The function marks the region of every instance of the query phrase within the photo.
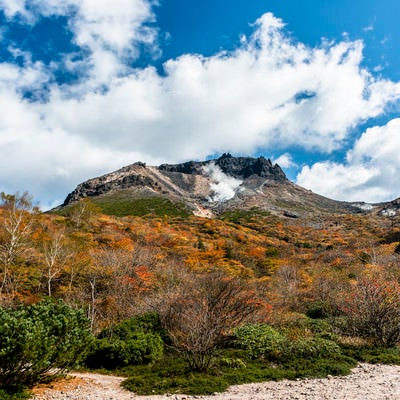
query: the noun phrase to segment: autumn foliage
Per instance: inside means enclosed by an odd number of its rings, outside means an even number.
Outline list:
[[[391,221],[372,215],[329,214],[311,216],[308,220],[287,218],[256,210],[227,212],[219,218],[209,219],[192,216],[161,216],[157,215],[114,217],[102,214],[87,200],[77,204],[65,215],[37,213],[28,194],[2,195],[0,210],[0,301],[3,306],[12,307],[21,303],[35,303],[46,297],[61,299],[72,307],[83,309],[90,322],[91,331],[97,333],[119,322],[149,311],[160,313],[175,345],[184,352],[194,367],[201,370],[208,361],[197,361],[197,353],[208,359],[213,347],[231,328],[240,324],[258,308],[258,321],[279,324],[296,314],[324,317],[347,315],[352,334],[377,336],[380,343],[388,346],[397,342],[396,323],[390,328],[386,325],[382,334],[377,326],[369,331],[362,327],[371,326],[371,321],[386,319],[396,321],[399,303],[395,294],[400,275],[397,235]],[[364,323],[354,318],[360,313],[366,315]],[[383,280],[367,280],[379,275]],[[200,342],[199,338],[209,340],[211,344]],[[184,332],[196,333],[197,339]],[[376,314],[386,308],[385,315]]]

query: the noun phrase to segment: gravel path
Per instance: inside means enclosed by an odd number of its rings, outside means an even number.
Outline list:
[[[229,387],[229,391],[209,396],[166,395],[162,396],[137,396],[121,388],[120,384],[124,378],[86,373],[73,373],[74,378],[54,384],[52,388],[40,387],[35,389],[35,394],[32,400],[127,400],[131,399],[140,400],[181,400],[188,399],[219,400],[323,400],[377,400],[400,399],[400,366],[361,364],[353,370],[352,375],[341,377],[332,377],[324,379],[309,379],[294,381],[285,380],[278,382],[270,382],[249,384]]]

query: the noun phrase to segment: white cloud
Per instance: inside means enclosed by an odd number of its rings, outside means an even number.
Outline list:
[[[139,46],[145,45],[155,53],[158,49],[156,42],[157,30],[147,25],[155,20],[152,8],[154,1],[144,0],[113,0],[112,4],[107,0],[0,0],[0,5],[9,19],[21,17],[28,23],[33,25],[42,16],[67,16],[69,20],[68,26],[74,36],[73,41],[88,55],[78,61],[72,61],[73,57],[67,57],[62,66],[72,70],[86,71],[90,79],[85,79],[85,88],[91,90],[103,85],[107,85],[114,77],[124,75],[130,72],[129,63],[139,57]]]
[[[7,18],[13,18],[17,16],[19,16],[26,20],[30,20],[32,18],[31,17],[30,13],[26,10],[25,5],[26,0],[0,0],[0,6],[4,13]]]
[[[364,33],[365,32],[371,32],[375,30],[375,29],[374,25],[370,25],[363,28]]]
[[[210,187],[213,193],[210,201],[224,201],[233,198],[238,189],[243,181],[227,175],[223,172],[219,166],[212,162],[203,167],[204,172],[210,177],[212,182]]]
[[[118,54],[121,55],[130,48],[133,42],[143,42],[152,43],[154,40],[154,32],[150,29],[144,27],[142,23],[152,21],[154,18],[151,8],[151,3],[145,0],[116,0],[110,5],[110,0],[69,0],[78,8],[78,13],[72,23],[76,38],[76,42],[82,46],[87,46],[92,49],[99,46],[107,48],[115,49]]]
[[[400,177],[398,172],[400,168],[400,119],[396,118],[383,126],[377,126],[367,129],[356,142],[352,150],[347,153],[347,159],[346,163],[319,162],[311,166],[305,166],[297,178],[297,183],[316,192],[335,199],[356,201],[377,202],[394,199],[400,196]]]
[[[39,90],[44,81],[48,83],[56,64],[46,71],[42,65],[29,63],[23,70],[7,64],[0,64],[0,83],[4,97],[2,112],[6,119],[0,127],[0,136],[1,152],[8,155],[0,160],[0,190],[12,191],[17,180],[22,187],[50,200],[64,195],[82,180],[138,160],[149,162],[176,162],[191,159],[204,159],[207,155],[225,152],[247,154],[273,147],[275,152],[283,151],[280,162],[284,168],[293,162],[285,152],[288,147],[295,146],[327,153],[344,145],[351,130],[359,123],[382,114],[389,103],[397,101],[400,95],[400,84],[373,77],[369,71],[361,67],[363,43],[359,41],[325,42],[315,49],[295,42],[285,35],[283,22],[267,13],[255,22],[253,36],[242,38],[241,44],[234,52],[222,52],[211,57],[189,54],[166,61],[164,74],[160,75],[154,68],[132,69],[128,61],[137,56],[138,46],[143,43],[155,46],[156,30],[146,27],[154,18],[150,2],[143,0],[80,0],[32,0],[36,15],[69,15],[69,25],[76,43],[88,50],[87,58],[78,62],[69,57],[61,67],[84,71],[86,78],[77,83],[51,84],[46,103],[28,102],[22,95],[23,85]],[[28,11],[22,8],[23,1],[0,0],[0,6],[6,7],[8,18]],[[22,158],[29,168],[19,168],[16,162]],[[10,180],[8,163],[15,168],[14,178]],[[313,166],[308,172],[309,176],[317,167]],[[301,176],[307,177],[306,167]]]
[[[77,13],[70,23],[71,29],[75,35],[75,41],[81,48],[90,50],[89,63],[89,75],[95,87],[99,85],[108,85],[111,79],[117,76],[125,75],[131,70],[126,64],[139,56],[138,44],[144,44],[155,47],[156,30],[145,25],[146,23],[155,21],[150,2],[145,0],[117,0],[110,6],[109,0],[68,0],[77,7]],[[79,68],[82,62],[78,62]]]
[[[255,34],[243,42],[242,47],[232,53],[223,53],[207,58],[197,55],[185,55],[165,63],[166,76],[161,76],[153,69],[137,70],[124,77],[110,79],[107,92],[88,92],[82,100],[66,99],[53,94],[53,101],[47,106],[50,114],[69,130],[72,126],[68,114],[76,117],[72,124],[77,134],[119,149],[134,146],[142,152],[168,159],[201,158],[213,153],[225,151],[251,153],[258,148],[272,146],[283,149],[291,145],[328,152],[341,146],[349,131],[360,122],[383,112],[388,102],[396,100],[400,94],[400,85],[387,80],[376,80],[365,70],[361,69],[362,42],[344,42],[321,48],[311,49],[299,44],[293,44],[280,30],[281,22],[269,14],[258,20]],[[117,137],[111,133],[111,128],[118,133]]]
[[[281,155],[278,158],[273,160],[273,163],[275,163],[279,165],[280,167],[284,168],[288,168],[297,166],[292,157],[289,153],[285,153]]]

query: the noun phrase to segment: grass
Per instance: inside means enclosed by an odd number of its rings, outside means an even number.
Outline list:
[[[152,365],[127,368],[122,372],[129,377],[123,384],[126,388],[140,395],[175,393],[194,395],[205,395],[225,391],[231,385],[284,379],[313,378],[322,378],[327,376],[346,375],[360,362],[391,364],[400,364],[400,348],[383,349],[364,345],[346,344],[340,344],[341,351],[336,354],[327,355],[323,353],[318,356],[305,356],[287,357],[274,362],[261,358],[249,359],[245,350],[235,349],[224,349],[220,351],[208,372],[202,373],[189,371],[185,362],[175,354],[167,353],[163,359]]]
[[[183,203],[177,202],[173,202],[167,198],[160,196],[152,196],[136,197],[127,191],[119,191],[121,192],[111,193],[95,197],[91,197],[90,200],[97,209],[102,213],[119,217],[130,216],[144,216],[149,215],[156,216],[185,217],[185,218],[191,215],[191,214]],[[57,214],[65,216],[69,214],[74,205],[69,205],[57,211]]]
[[[163,216],[165,215],[173,217],[187,217],[190,215],[183,204],[173,202],[166,198],[158,197],[134,198],[130,198],[120,199],[110,196],[106,197],[92,198],[93,203],[99,207],[102,213],[121,217],[126,216],[141,216],[150,215]]]
[[[29,399],[31,395],[25,390],[23,389],[0,389],[0,399],[3,400],[24,400]]]
[[[400,347],[388,348],[384,348],[365,345],[342,345],[343,351],[344,354],[355,359],[360,362],[364,362],[374,364],[389,364],[400,365]]]

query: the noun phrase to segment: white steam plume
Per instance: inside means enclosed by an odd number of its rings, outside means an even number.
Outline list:
[[[214,163],[210,163],[203,167],[204,172],[210,177],[212,182],[210,186],[213,192],[213,194],[210,198],[211,201],[224,201],[233,198],[237,190],[243,181],[227,175],[223,172],[219,166]]]

